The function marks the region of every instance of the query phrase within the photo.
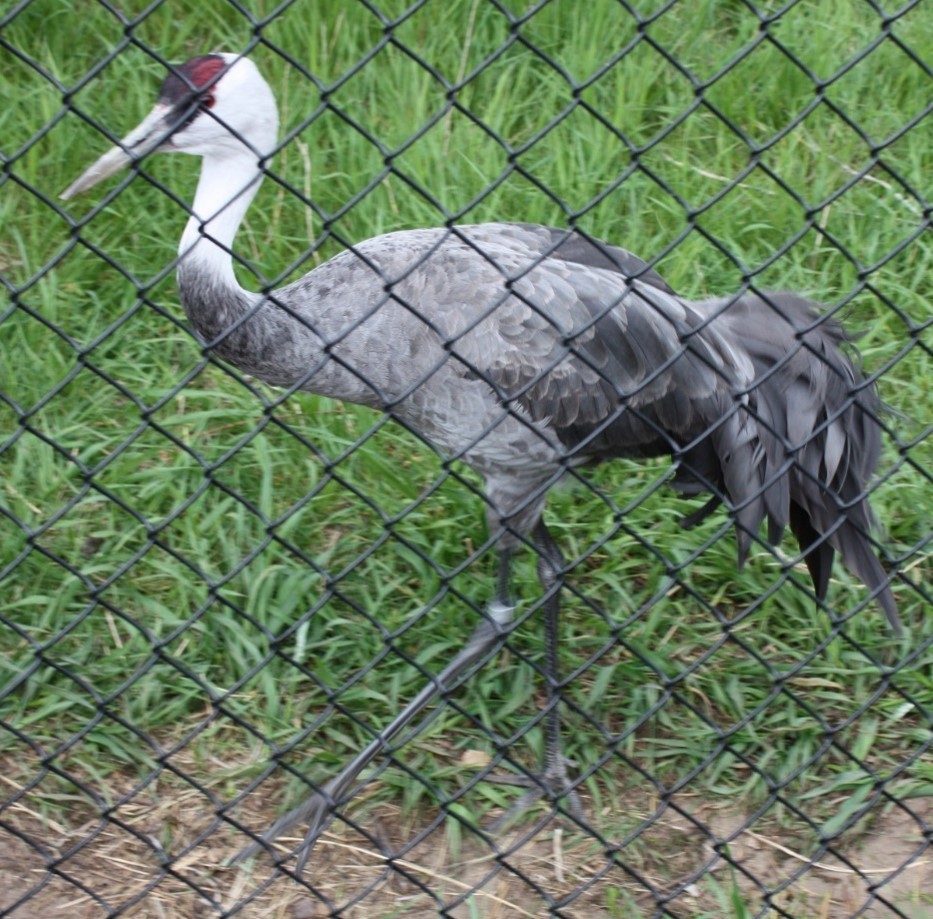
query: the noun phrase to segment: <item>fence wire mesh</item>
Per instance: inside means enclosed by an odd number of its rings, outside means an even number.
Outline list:
[[[930,210],[933,3],[711,0],[450,0],[175,2],[26,0],[8,5],[0,20],[4,78],[0,338],[0,548],[0,916],[163,916],[933,917],[930,406],[932,402]],[[772,546],[756,528],[748,562],[736,566],[736,539],[748,538],[723,509],[707,516],[674,492],[668,459],[620,460],[582,471],[572,464],[638,416],[654,436],[677,427],[678,405],[644,409],[639,396],[683,383],[678,367],[730,389],[734,413],[767,384],[794,408],[788,426],[808,424],[784,368],[808,360],[811,397],[833,373],[825,315],[858,332],[863,371],[892,411],[879,411],[861,385],[810,424],[827,443],[837,422],[882,427],[882,458],[867,490],[880,525],[873,535],[905,627],[895,638],[878,606],[884,583],[865,585],[837,564],[821,601],[794,542]],[[196,333],[180,307],[172,248],[190,214],[199,161],[182,157],[135,158],[126,173],[65,204],[58,194],[149,111],[163,79],[174,72],[181,135],[199,120],[241,137],[253,129],[255,96],[230,99],[180,62],[218,49],[258,65],[277,98],[282,125],[257,200],[231,252],[244,287],[268,294],[343,251],[340,271],[303,294],[357,319],[297,375],[237,356],[223,324]],[[736,306],[767,290],[797,290],[826,306],[752,384],[694,359]],[[425,251],[395,275],[361,241],[389,231],[496,221],[577,229],[574,240],[525,227],[474,235],[457,229],[477,304],[445,302],[455,270]],[[564,473],[545,514],[554,542],[518,513],[502,531],[495,463],[464,462],[499,429],[522,422],[517,444],[495,443],[525,475],[529,506]],[[446,334],[446,354],[434,365],[389,327],[353,351],[354,332],[394,310],[433,324],[455,307],[475,325]],[[428,424],[453,363],[463,388],[492,378],[497,414],[476,433],[466,400],[444,417],[473,431],[459,450]],[[639,385],[616,389],[608,422],[572,427],[606,389],[590,333],[606,336],[606,310],[627,315],[625,334],[606,342]],[[299,871],[304,819],[245,863],[229,860],[313,792],[324,792],[327,825]],[[656,350],[675,322],[666,284],[686,298],[724,297],[661,362]],[[729,347],[754,349],[799,301],[766,295]],[[500,366],[469,335],[488,320],[507,338],[521,308],[526,335]],[[842,540],[864,496],[822,486],[813,478]],[[328,325],[283,291],[262,306],[289,315],[293,339]],[[368,745],[374,757],[346,792],[326,783]],[[544,429],[563,431],[563,460],[536,470]],[[455,678],[443,668],[475,642],[479,622],[492,638]],[[548,387],[573,361],[580,387],[548,404]],[[744,487],[705,469],[705,486],[728,499]],[[565,350],[527,377],[543,336]],[[392,719],[421,693],[436,698],[395,730]],[[564,282],[574,289],[568,327],[554,318]],[[518,536],[508,588],[499,555],[510,533]],[[762,409],[755,420],[791,446],[794,438]],[[493,627],[490,615],[515,600],[515,623]],[[645,454],[710,442],[705,430]],[[502,778],[544,791],[525,813],[514,812],[527,790]],[[213,222],[193,237],[202,252],[218,232]],[[583,244],[604,239],[647,260]],[[561,600],[556,645],[544,626]],[[401,395],[382,382],[395,374],[412,382]],[[346,397],[322,382],[352,377]],[[597,300],[600,308],[580,326],[579,308]],[[625,279],[607,301],[605,277]],[[515,246],[531,246],[513,271]],[[701,392],[680,386],[691,407]]]

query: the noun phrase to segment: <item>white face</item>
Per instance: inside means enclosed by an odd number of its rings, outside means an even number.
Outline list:
[[[278,119],[274,96],[252,61],[232,54],[215,54],[189,61],[168,78],[163,85],[158,105],[177,120],[197,104],[194,117],[175,131],[161,149],[172,150],[206,156],[220,156],[250,152],[263,157],[271,153],[277,141]],[[200,94],[195,90],[204,87]]]
[[[122,140],[119,146],[107,152],[71,185],[60,197],[68,199],[155,151],[184,152],[222,160],[232,157],[247,157],[257,161],[272,154],[277,142],[278,116],[274,98],[268,85],[252,62],[233,54],[219,53],[195,58],[175,69],[163,83],[158,103],[142,123]]]

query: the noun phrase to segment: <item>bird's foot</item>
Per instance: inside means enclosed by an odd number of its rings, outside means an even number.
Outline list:
[[[525,793],[501,815],[489,824],[486,828],[490,833],[497,833],[503,830],[519,816],[526,812],[534,803],[542,798],[547,798],[555,802],[559,802],[563,810],[571,815],[578,822],[584,822],[584,812],[579,795],[568,773],[568,768],[576,767],[576,763],[560,754],[549,757],[543,772],[516,775],[508,774],[492,774],[487,777],[487,781],[527,788]]]
[[[258,839],[244,848],[228,862],[231,866],[239,864],[260,854],[264,851],[273,855],[277,864],[281,864],[297,854],[297,859],[294,869],[296,876],[300,876],[315,845],[320,837],[334,819],[334,801],[326,784],[321,792],[315,793],[297,807],[280,818]],[[308,824],[301,844],[281,858],[273,851],[272,845],[278,838],[299,824]]]

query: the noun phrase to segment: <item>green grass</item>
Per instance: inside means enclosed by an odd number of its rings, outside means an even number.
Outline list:
[[[932,61],[912,62],[933,45],[933,9],[923,3],[897,21],[891,39],[826,86],[824,103],[794,125],[816,98],[811,73],[826,82],[880,34],[870,6],[823,0],[794,6],[751,54],[761,24],[743,3],[712,0],[677,6],[648,25],[644,42],[622,4],[594,1],[583,16],[551,2],[513,31],[494,5],[468,0],[425,4],[392,30],[394,41],[356,70],[384,35],[383,25],[360,4],[300,0],[263,26],[254,56],[277,93],[287,138],[237,244],[262,284],[294,277],[341,248],[333,238],[308,251],[325,226],[346,242],[405,227],[504,219],[579,226],[659,262],[668,281],[688,297],[731,292],[748,276],[758,286],[800,290],[844,310],[893,415],[874,501],[888,551],[906,573],[895,589],[911,641],[894,647],[878,612],[869,607],[822,647],[831,624],[793,584],[774,591],[726,644],[710,605],[734,615],[779,583],[779,563],[762,549],[737,573],[734,540],[722,518],[684,535],[670,491],[654,489],[665,464],[613,464],[589,476],[606,501],[580,487],[553,495],[548,519],[575,565],[563,623],[570,757],[600,767],[587,784],[598,814],[643,782],[632,763],[672,788],[733,797],[750,810],[781,786],[771,816],[793,822],[785,800],[794,799],[829,833],[837,795],[866,802],[878,776],[898,799],[933,792],[930,760],[910,762],[929,741],[933,695],[930,618],[920,586],[933,581],[930,551],[933,379],[930,332],[933,261],[926,202],[933,160],[926,121],[905,130],[929,105]],[[446,475],[431,450],[369,411],[304,394],[287,398],[206,362],[184,327],[169,264],[184,221],[181,207],[142,177],[111,200],[116,181],[63,209],[55,197],[105,146],[107,139],[72,113],[60,120],[61,92],[9,50],[0,49],[6,80],[0,123],[10,173],[0,198],[0,268],[11,296],[0,317],[0,565],[12,562],[0,594],[0,704],[0,752],[30,758],[23,735],[106,797],[108,769],[151,766],[157,754],[138,735],[173,738],[214,708],[242,720],[217,739],[226,751],[257,747],[244,722],[275,744],[290,745],[335,695],[351,717],[333,710],[283,758],[318,780],[334,771],[423,681],[415,667],[384,649],[386,634],[422,667],[436,671],[457,650],[492,589],[492,558],[475,553],[485,540],[473,474]],[[462,750],[501,748],[539,715],[540,685],[519,654],[540,661],[541,632],[532,621],[513,639],[514,650],[483,670],[419,742],[406,746],[399,757],[450,794],[463,783]],[[174,61],[215,48],[244,48],[253,30],[232,5],[163,5],[134,24],[131,44],[74,96],[74,105],[117,136],[147,112],[164,71],[136,43]],[[2,39],[70,88],[124,40],[124,27],[101,6],[37,0],[3,26]],[[189,157],[156,157],[143,171],[189,201],[198,167]],[[376,799],[424,805],[426,787],[390,770]],[[840,616],[860,605],[864,591],[837,566],[830,598]],[[516,566],[524,610],[538,596],[532,558]],[[507,755],[528,764],[542,737],[537,725]],[[480,814],[507,794],[483,785],[466,805]],[[886,684],[860,647],[899,667]],[[287,57],[315,75],[339,117]],[[554,125],[573,98],[568,77],[578,84],[579,107]],[[633,50],[603,74],[601,67],[629,42]],[[451,111],[439,78],[459,88]],[[313,199],[313,210],[293,198],[289,185]],[[401,16],[406,4],[386,2],[385,16]],[[128,17],[149,4],[126,2]]]

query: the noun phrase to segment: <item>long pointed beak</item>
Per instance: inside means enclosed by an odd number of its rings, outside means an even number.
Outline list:
[[[170,105],[158,104],[143,121],[114,147],[102,156],[65,190],[59,197],[64,200],[68,200],[96,185],[100,182],[143,158],[161,146],[177,126],[177,113]]]

